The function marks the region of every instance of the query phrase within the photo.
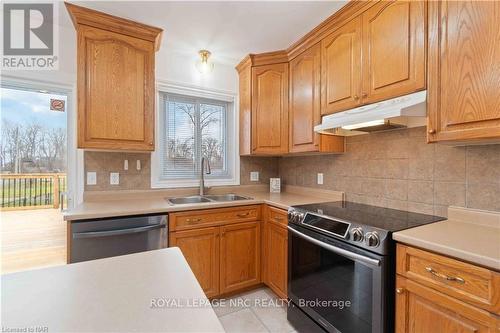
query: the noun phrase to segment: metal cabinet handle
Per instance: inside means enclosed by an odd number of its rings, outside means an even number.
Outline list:
[[[353,98],[353,99],[357,101],[358,99],[359,101],[359,96],[358,95],[354,95]]]
[[[367,93],[362,93],[362,98],[366,98],[368,95]]]
[[[430,134],[435,134],[436,132],[436,130],[434,129],[429,129],[428,132]]]
[[[138,227],[122,229],[91,232],[87,232],[73,233],[72,236],[73,239],[90,238],[106,237],[111,236],[116,236],[129,234],[140,233],[158,229],[166,228],[166,224],[157,224],[155,225],[151,225],[142,227]]]
[[[241,218],[245,217],[249,215],[249,212],[245,212],[247,213],[241,213],[237,214],[236,213],[237,217],[241,217]]]
[[[185,220],[187,221],[185,222],[199,222],[203,219],[199,218],[189,218]]]
[[[284,218],[281,216],[276,216],[273,218],[279,221],[283,220]]]
[[[431,274],[439,278],[449,281],[457,282],[462,284],[465,283],[465,280],[459,277],[450,276],[445,274],[440,273],[435,270],[431,267],[426,267],[425,270]]]
[[[396,293],[398,294],[402,294],[404,291],[404,289],[402,288],[396,288]]]

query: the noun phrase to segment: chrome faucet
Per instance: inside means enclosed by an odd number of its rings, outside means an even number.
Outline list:
[[[211,174],[211,169],[210,164],[208,159],[204,157],[203,156],[201,160],[200,173],[200,184],[199,195],[202,196],[203,196],[205,191],[204,176],[206,174]]]

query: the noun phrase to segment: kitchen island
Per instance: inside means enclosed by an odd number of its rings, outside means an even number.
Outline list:
[[[111,332],[224,332],[222,327],[200,286],[178,247],[164,249],[61,266],[4,275],[2,277],[2,328],[13,330],[18,329],[37,330],[43,332]]]

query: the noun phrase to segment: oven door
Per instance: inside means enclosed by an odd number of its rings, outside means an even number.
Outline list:
[[[347,333],[352,332],[359,333],[386,332],[388,328],[387,311],[388,299],[384,297],[390,280],[387,274],[388,258],[353,246],[346,243],[290,223],[289,228],[289,252],[288,296],[297,308],[303,311],[307,316],[302,318],[310,318],[327,331]],[[288,316],[290,321],[300,330],[304,320],[296,320],[291,310]]]

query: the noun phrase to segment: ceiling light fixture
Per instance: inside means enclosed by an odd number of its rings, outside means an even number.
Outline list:
[[[209,59],[209,58],[211,54],[212,53],[207,50],[200,50],[198,53],[200,57],[200,58],[196,63],[196,67],[201,74],[205,74],[210,72],[214,69],[214,65]]]

